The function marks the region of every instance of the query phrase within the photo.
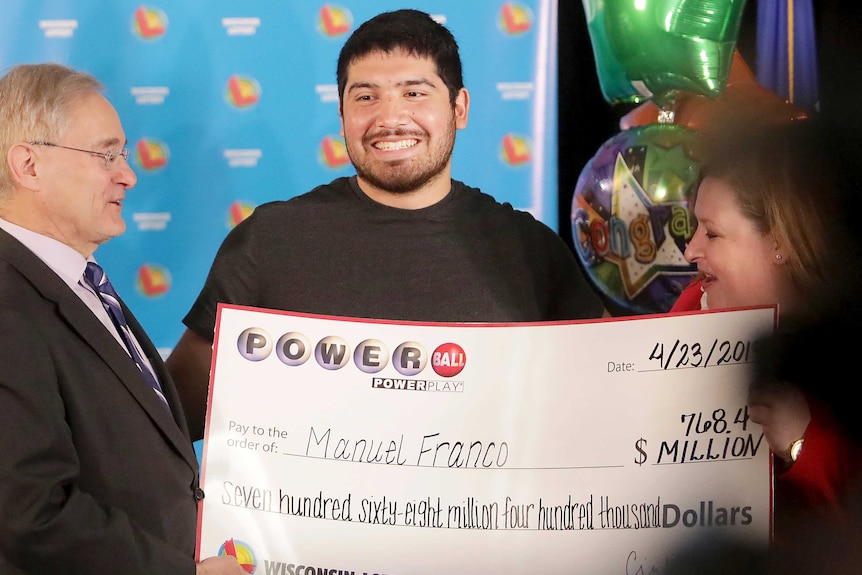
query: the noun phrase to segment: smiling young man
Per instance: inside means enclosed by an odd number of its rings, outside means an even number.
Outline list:
[[[350,61],[345,78],[339,74],[340,114],[347,151],[356,171],[359,187],[372,199],[385,205],[408,209],[424,208],[442,200],[451,190],[450,170],[456,130],[466,128],[469,108],[469,95],[465,88],[449,87],[438,74],[434,60],[430,56],[418,57],[404,48],[396,48],[389,52],[375,51]]]
[[[202,438],[217,307],[219,302],[324,315],[378,319],[459,322],[517,322],[601,317],[604,306],[586,281],[571,249],[549,228],[525,213],[451,177],[451,158],[457,131],[467,126],[470,98],[463,82],[458,46],[450,31],[419,10],[399,10],[378,15],[358,27],[343,46],[336,66],[342,134],[357,176],[340,178],[293,199],[265,204],[229,233],[219,250],[203,288],[184,321],[187,328],[167,362],[180,391],[194,438]]]
[[[0,419],[5,429],[0,436],[0,571],[5,575],[94,575],[102,573],[181,575],[241,575],[245,573],[233,557],[214,557],[195,564],[197,505],[203,495],[198,488],[198,467],[177,392],[154,345],[105,279],[93,256],[98,246],[126,231],[121,204],[137,179],[127,160],[126,137],[117,113],[102,93],[102,86],[94,77],[57,64],[29,64],[14,67],[0,79],[0,258]]]

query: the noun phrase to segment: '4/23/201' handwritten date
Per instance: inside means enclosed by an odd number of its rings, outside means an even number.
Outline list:
[[[662,342],[657,342],[649,356],[649,361],[656,361],[662,370],[685,368],[710,367],[728,364],[745,363],[750,361],[751,341],[732,341],[728,340],[720,341],[716,339],[706,344],[696,343],[684,343],[678,339],[671,345],[666,345]]]

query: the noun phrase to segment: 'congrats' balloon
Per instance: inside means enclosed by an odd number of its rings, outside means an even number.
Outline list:
[[[667,312],[697,270],[683,258],[685,247],[693,232],[688,206],[688,197],[696,184],[700,165],[688,155],[696,132],[675,124],[649,124],[621,132],[604,143],[581,172],[575,190],[571,214],[572,232],[577,254],[594,287],[601,293],[609,310],[615,315]]]

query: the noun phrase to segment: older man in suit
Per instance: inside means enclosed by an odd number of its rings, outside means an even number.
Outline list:
[[[213,557],[195,564],[197,502],[204,496],[198,487],[198,466],[176,390],[157,351],[93,258],[97,246],[126,231],[121,212],[126,193],[137,181],[127,161],[126,138],[116,111],[102,94],[102,85],[93,77],[54,63],[15,66],[0,81],[0,290],[0,516],[0,573],[41,575],[114,573],[150,575],[245,574],[233,557]]]

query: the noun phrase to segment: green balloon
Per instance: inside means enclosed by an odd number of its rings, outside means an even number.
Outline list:
[[[669,105],[680,91],[714,98],[720,95],[726,85],[736,45],[745,0],[583,0],[601,88],[604,98],[611,103],[638,103],[651,99],[662,108]]]

